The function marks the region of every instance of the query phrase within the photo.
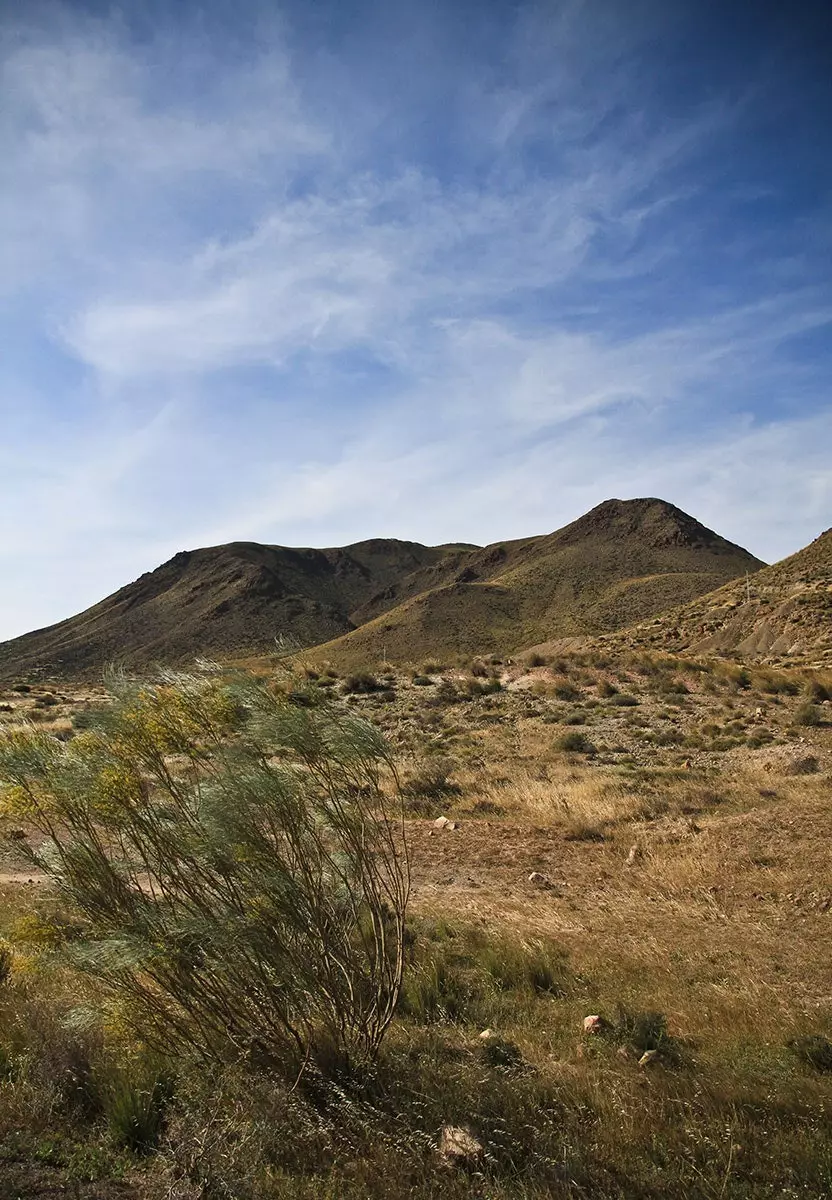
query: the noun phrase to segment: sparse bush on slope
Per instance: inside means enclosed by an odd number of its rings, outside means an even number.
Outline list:
[[[342,1061],[374,1057],[393,1015],[402,980],[404,917],[410,885],[397,780],[383,739],[369,724],[324,705],[301,707],[255,680],[207,675],[169,676],[152,686],[118,682],[115,703],[99,725],[64,744],[35,728],[13,731],[0,740],[0,792],[6,814],[37,828],[48,840],[35,857],[83,919],[84,934],[67,949],[77,967],[95,977],[107,995],[127,1007],[150,1045],[186,1047],[207,1061],[242,1059],[292,1073],[322,1050]]]

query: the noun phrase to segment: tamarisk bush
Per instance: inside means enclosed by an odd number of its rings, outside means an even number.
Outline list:
[[[404,922],[409,889],[409,865],[396,771],[385,743],[374,727],[330,704],[299,705],[275,686],[206,669],[193,675],[166,674],[151,684],[113,679],[114,702],[94,726],[64,744],[31,725],[7,732],[0,740],[0,797],[5,815],[36,830],[44,839],[31,856],[48,873],[81,921],[84,933],[66,949],[75,965],[93,978],[152,1046],[187,1048],[208,1062],[235,1059],[291,1073],[323,1051],[348,1064],[374,1057],[392,1018],[402,983]]]

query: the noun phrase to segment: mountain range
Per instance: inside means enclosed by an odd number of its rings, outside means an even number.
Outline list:
[[[0,677],[94,677],[110,662],[137,669],[156,662],[183,663],[200,656],[219,658],[268,653],[282,636],[346,667],[381,662],[418,662],[427,656],[480,652],[510,653],[548,639],[601,634],[627,627],[685,605],[735,580],[759,572],[765,564],[664,500],[609,500],[555,533],[477,547],[464,543],[432,547],[394,539],[372,539],[337,549],[299,549],[245,542],[185,551],[81,613],[49,627],[0,644]]]

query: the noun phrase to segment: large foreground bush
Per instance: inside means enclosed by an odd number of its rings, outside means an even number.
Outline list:
[[[404,917],[410,882],[396,775],[384,742],[372,727],[332,706],[298,704],[297,697],[253,680],[208,675],[167,677],[155,684],[115,683],[115,701],[97,724],[65,744],[33,727],[11,731],[0,742],[0,787],[5,815],[34,830],[32,858],[48,872],[80,918],[81,936],[69,946],[71,956],[153,1045],[188,1047],[204,1059],[241,1059],[292,1071],[324,1050],[342,1060],[374,1056],[393,1015],[402,981]]]

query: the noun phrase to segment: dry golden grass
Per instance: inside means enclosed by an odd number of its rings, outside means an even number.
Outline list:
[[[162,1159],[149,1167],[136,1195],[163,1195],[167,1168],[190,1138],[207,1147],[212,1112],[228,1114],[227,1144],[255,1146],[226,1187],[230,1195],[271,1198],[461,1197],[585,1200],[746,1200],[832,1195],[832,1140],[824,1123],[832,1105],[832,1075],[812,1069],[789,1047],[795,1038],[832,1035],[829,943],[832,918],[832,864],[829,853],[830,724],[795,731],[792,720],[810,681],[804,673],[753,670],[748,681],[737,665],[699,671],[641,656],[634,660],[504,668],[506,691],[471,701],[431,703],[438,690],[397,678],[394,701],[370,694],[345,701],[382,724],[401,750],[402,776],[424,805],[409,822],[413,864],[413,971],[437,1006],[430,1016],[406,1009],[397,1023],[370,1098],[309,1119],[272,1098],[261,1079],[231,1102],[188,1083],[192,1106],[172,1131]],[[431,1148],[444,1121],[471,1122],[494,1159],[478,1181],[439,1169]],[[744,727],[725,751],[647,742],[644,730],[692,732],[707,725]],[[656,1068],[639,1068],[626,1026],[660,1013],[670,1038]],[[487,1067],[478,1035],[485,1024],[518,1048],[524,1068],[515,1072]],[[582,711],[598,754],[567,754],[556,748],[571,708]],[[554,972],[558,986],[536,992],[523,973],[524,955]],[[582,1018],[591,1012],[604,1014],[617,1036],[594,1041],[581,1035]],[[638,708],[619,708],[599,691],[604,680],[639,697]],[[456,832],[436,831],[431,818],[447,812],[460,823]],[[813,773],[790,775],[793,763],[808,757],[818,760]],[[553,692],[569,681],[580,693],[578,701],[562,701]],[[17,888],[9,904],[33,905],[33,889]],[[773,740],[754,749],[746,742],[762,728]],[[666,682],[682,676],[688,691],[669,693]],[[265,1160],[273,1164],[268,1177],[247,1175]],[[532,871],[544,876],[548,887],[529,882]]]

